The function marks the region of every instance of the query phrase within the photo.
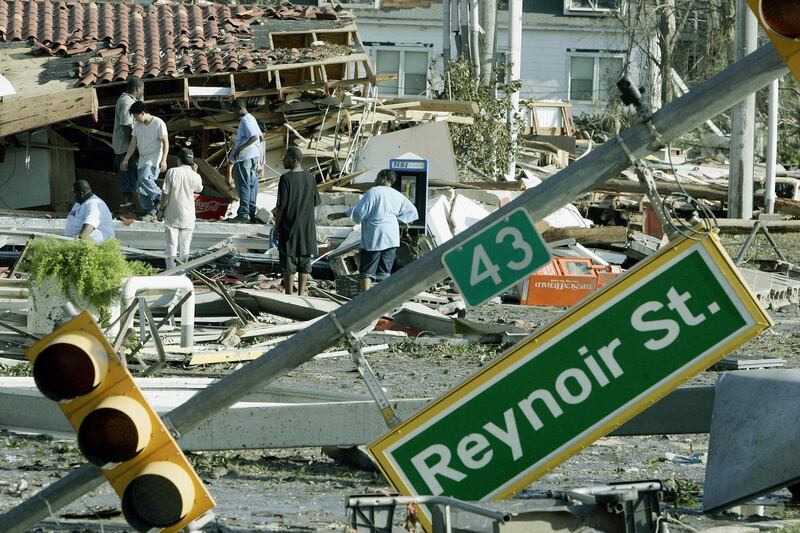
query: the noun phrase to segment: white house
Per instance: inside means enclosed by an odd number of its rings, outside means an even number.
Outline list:
[[[523,26],[521,76],[523,83],[521,94],[522,99],[551,100],[569,100],[572,104],[574,114],[600,111],[609,100],[618,97],[615,83],[626,68],[635,81],[640,79],[639,61],[642,56],[634,45],[629,55],[629,36],[616,14],[624,14],[626,0],[525,0],[523,6]],[[397,80],[379,82],[380,95],[394,94],[411,97],[430,93],[434,85],[443,83],[440,76],[443,34],[442,24],[443,16],[442,4],[424,0],[352,0],[342,6],[354,12],[362,41],[369,50],[377,74],[397,73]],[[503,62],[508,46],[508,10],[497,11],[496,58]],[[630,64],[626,66],[626,59],[630,54]]]

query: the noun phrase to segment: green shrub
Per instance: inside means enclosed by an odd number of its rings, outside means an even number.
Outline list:
[[[33,288],[45,278],[53,276],[57,281],[58,287],[64,294],[83,299],[91,305],[101,310],[106,309],[119,295],[123,279],[128,277],[152,275],[156,271],[153,267],[138,261],[127,261],[122,253],[118,240],[108,240],[99,245],[89,240],[76,239],[67,241],[45,238],[33,240],[28,246],[23,266],[24,270],[29,274],[28,283],[29,288]]]

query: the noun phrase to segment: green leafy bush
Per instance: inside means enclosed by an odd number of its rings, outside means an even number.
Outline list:
[[[99,309],[106,309],[119,295],[123,279],[128,277],[152,275],[156,271],[153,267],[138,261],[126,261],[117,240],[108,240],[99,245],[89,240],[76,239],[68,241],[44,238],[34,240],[27,248],[23,269],[29,274],[28,283],[29,288],[33,288],[45,278],[52,277],[56,279],[60,290],[66,295],[80,298]]]
[[[480,111],[475,115],[473,124],[450,124],[450,131],[454,151],[459,161],[478,170],[490,178],[497,178],[506,173],[510,161],[517,156],[521,143],[519,138],[513,140],[507,121],[507,116],[513,109],[511,94],[520,89],[522,83],[518,80],[511,80],[510,66],[497,66],[495,77],[488,86],[479,84],[475,66],[471,61],[464,58],[447,62],[444,67],[444,75],[445,82],[443,90],[435,92],[434,98],[471,101],[477,103]],[[469,180],[471,176],[463,164],[458,166],[462,179]],[[513,118],[519,128],[522,123],[518,115]]]

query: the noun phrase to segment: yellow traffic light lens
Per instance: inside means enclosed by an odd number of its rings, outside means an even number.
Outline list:
[[[147,465],[125,488],[122,497],[122,511],[128,523],[139,531],[147,531],[153,528],[165,528],[179,523],[190,511],[194,502],[194,486],[190,477],[184,469],[168,461],[157,461]]]
[[[108,367],[108,360],[102,343],[90,334],[80,331],[72,331],[58,336],[49,344],[39,352],[33,364],[33,373],[36,385],[45,396],[56,401],[70,400],[93,391],[104,380]]]
[[[760,4],[761,18],[768,29],[782,37],[790,39],[800,39],[800,0],[761,0]]]
[[[101,467],[109,463],[117,463],[130,460],[137,456],[149,443],[152,431],[152,424],[147,409],[140,403],[128,397],[120,396],[112,396],[105,399],[81,421],[78,433],[78,443],[82,452],[91,463]]]

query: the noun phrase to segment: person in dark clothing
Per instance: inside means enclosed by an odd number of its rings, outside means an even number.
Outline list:
[[[278,188],[277,204],[273,212],[275,220],[274,225],[278,242],[280,268],[283,275],[283,284],[286,294],[293,294],[294,286],[294,274],[298,272],[298,295],[305,295],[308,275],[311,271],[311,256],[317,253],[314,208],[320,204],[320,198],[314,176],[301,167],[303,153],[296,147],[289,147],[283,158],[283,165],[289,171],[280,177]]]

